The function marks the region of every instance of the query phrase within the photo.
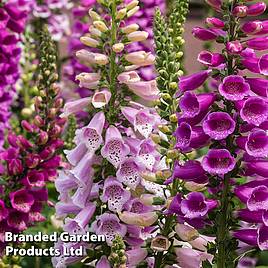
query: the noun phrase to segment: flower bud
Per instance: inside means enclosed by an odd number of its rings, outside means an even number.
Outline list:
[[[32,114],[33,113],[32,109],[26,107],[22,109],[21,114],[24,118],[29,118]]]
[[[194,37],[203,41],[205,41],[216,40],[218,36],[218,34],[211,29],[207,29],[200,27],[194,27],[192,31],[192,33]]]
[[[175,114],[173,114],[169,116],[169,118],[170,122],[175,123],[179,122],[178,121],[177,115]]]
[[[232,54],[239,54],[243,49],[243,48],[242,44],[238,41],[230,41],[232,42],[227,42],[226,47],[227,51]]]
[[[190,241],[196,239],[199,235],[198,231],[194,228],[188,225],[184,224],[180,224],[178,223],[175,228],[175,230],[179,237],[184,241]]]
[[[188,191],[195,192],[202,191],[206,189],[206,184],[199,184],[195,182],[191,181],[186,181],[188,182],[185,182],[184,186]]]
[[[127,34],[137,31],[139,29],[139,25],[137,24],[131,24],[127,26],[123,28],[122,27],[122,32],[126,34]]]
[[[57,100],[56,98],[54,105],[53,106],[58,109],[63,107],[63,104],[64,102],[62,98],[58,98]]]
[[[53,138],[57,137],[61,134],[62,128],[58,125],[56,123],[56,126],[55,124],[49,132],[49,136],[51,136]]]
[[[132,1],[126,5],[127,10],[133,9],[134,8],[139,5],[139,1],[138,0],[134,0]]]
[[[209,18],[206,18],[206,23],[209,28],[215,28],[219,29],[224,28],[225,25],[223,21],[217,18],[213,17]]]
[[[132,9],[127,12],[127,16],[128,18],[132,16],[138,11],[139,11],[140,7],[138,6],[136,6],[136,7]]]
[[[116,19],[121,20],[125,17],[127,13],[127,9],[126,8],[122,8],[124,9],[121,9],[117,12],[116,17]]]
[[[42,131],[39,133],[38,140],[38,144],[42,145],[46,144],[49,138],[48,133],[44,131]]]
[[[128,41],[135,42],[141,42],[147,39],[149,34],[147,32],[143,31],[137,31],[133,32],[127,35],[127,38],[130,40]]]
[[[248,8],[247,15],[250,16],[258,16],[264,13],[266,9],[266,5],[265,2],[258,2],[255,4],[249,5]]]
[[[152,239],[151,244],[151,249],[152,249],[159,252],[167,251],[170,246],[171,243],[170,242],[168,238],[160,235]]]
[[[119,213],[119,217],[121,221],[127,224],[134,225],[141,227],[147,227],[152,225],[158,218],[157,214],[154,212],[136,213],[131,212],[127,211],[123,211],[125,212]]]
[[[89,46],[95,48],[99,46],[100,45],[99,41],[96,40],[90,37],[86,36],[82,36],[80,39],[80,40],[84,45]]]
[[[34,123],[37,127],[41,127],[44,126],[44,122],[45,123],[43,119],[38,115],[37,114],[34,118],[33,123],[34,121]]]
[[[57,109],[55,108],[50,108],[48,111],[48,118],[53,119],[54,119],[57,114]]]
[[[94,21],[93,24],[98,30],[105,33],[106,32],[109,30],[105,23],[103,21],[99,20],[98,21]]]
[[[178,150],[174,149],[170,150],[168,150],[167,153],[167,157],[173,159],[179,158],[178,157],[180,154]]]
[[[153,143],[159,144],[161,141],[161,137],[157,134],[152,133],[150,137],[151,137],[151,139],[155,142]]]
[[[234,16],[241,18],[246,17],[247,15],[248,7],[244,5],[239,5],[241,6],[236,6],[233,10],[232,12]]]
[[[166,125],[160,125],[159,124],[158,129],[165,134],[170,134],[172,132],[170,128]]]
[[[32,126],[28,121],[24,120],[22,120],[21,125],[23,129],[30,133],[34,131],[32,130],[34,130]]]
[[[152,194],[142,194],[140,197],[141,202],[145,205],[151,206],[154,205],[164,205],[166,201],[160,197],[157,197]]]
[[[91,9],[89,10],[89,14],[92,20],[94,21],[101,20],[101,16],[97,13]]]
[[[124,49],[124,44],[122,43],[116,43],[118,44],[114,44],[112,47],[112,50],[117,53],[119,53],[123,51]]]
[[[8,171],[9,175],[13,176],[13,175],[15,176],[21,174],[23,171],[23,167],[22,163],[20,159],[10,159],[12,160],[8,161]]]
[[[95,28],[93,28],[95,27],[91,25],[89,29],[90,35],[90,36],[95,37],[97,38],[102,36],[102,32]]]
[[[257,34],[262,31],[263,27],[262,22],[260,21],[249,21],[242,25],[241,29],[244,33],[252,35]]]
[[[29,168],[33,168],[37,167],[40,162],[40,160],[41,160],[39,155],[35,154],[30,154],[26,156],[26,158],[25,162],[27,167]]]
[[[101,108],[108,104],[110,100],[111,96],[111,92],[107,90],[103,90],[99,92],[95,92],[92,98],[92,105],[96,108]]]

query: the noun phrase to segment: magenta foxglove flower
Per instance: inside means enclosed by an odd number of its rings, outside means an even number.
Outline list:
[[[263,51],[261,50],[266,50],[268,49],[268,45],[267,43],[268,37],[256,37],[258,38],[253,38],[248,40],[246,43],[247,47],[253,49]]]
[[[225,62],[225,58],[219,53],[212,53],[208,51],[203,51],[199,53],[198,58],[197,60],[201,63],[205,65],[210,66],[216,67]]]
[[[229,151],[225,149],[213,149],[209,150],[207,155],[203,158],[202,165],[202,166],[208,173],[212,174],[216,174],[223,175],[231,171],[235,166],[235,160],[231,155]]]
[[[253,189],[249,198],[247,201],[247,206],[250,211],[267,210],[268,210],[268,189],[267,187],[263,185],[264,186],[258,186],[254,188]]]
[[[28,214],[26,213],[21,212],[13,210],[11,211],[10,211],[8,216],[7,221],[8,226],[15,230],[20,232],[25,230],[27,229],[28,219],[29,221]]]
[[[194,29],[193,27],[192,33],[194,36],[195,37],[203,41],[207,41],[214,40],[219,36],[217,32],[212,29],[207,29],[200,27],[195,27]]]
[[[265,2],[257,2],[257,3],[249,5],[248,7],[247,14],[249,16],[258,16],[264,13],[266,9],[266,5]]]
[[[5,219],[7,218],[8,214],[8,210],[5,206],[5,202],[4,204],[3,200],[0,200],[0,222],[1,222]]]
[[[203,126],[204,132],[212,138],[218,140],[224,139],[225,138],[229,135],[233,133],[235,129],[235,122],[229,114],[224,112],[214,112],[209,114],[203,123]]]
[[[208,178],[205,173],[205,171],[202,167],[199,161],[192,160],[188,160],[184,165],[180,165],[177,161],[176,163],[173,171],[172,180],[177,179],[179,179],[187,181],[194,181],[198,183],[205,183],[208,179]],[[169,179],[164,183],[170,183],[171,180]]]
[[[13,208],[17,210],[25,213],[29,212],[34,202],[34,199],[32,195],[27,192],[27,190],[23,189],[22,189],[15,192],[11,192],[10,194],[10,198],[11,202]]]
[[[257,261],[257,259],[255,258],[249,257],[245,256],[247,257],[242,257],[239,261],[237,267],[238,268],[252,268],[256,267]]]
[[[112,177],[109,177],[105,180],[104,185],[103,194],[100,199],[104,202],[108,202],[108,206],[110,211],[116,212],[121,211],[124,205],[130,198],[131,194],[123,188],[122,184],[119,181]]]
[[[196,192],[190,192],[186,197],[186,199],[181,200],[181,210],[183,214],[184,214],[186,218],[194,219],[195,218],[203,217],[207,214],[209,210],[215,208],[217,204],[216,200],[212,201],[207,201],[206,202],[205,197],[202,193]]]
[[[263,130],[255,130],[249,134],[247,141],[245,145],[246,150],[249,155],[256,157],[267,157],[268,155],[268,137],[265,131]]]
[[[252,91],[259,96],[266,97],[268,96],[268,81],[266,79],[258,78],[247,78],[246,81],[250,86],[251,91]]]
[[[206,18],[206,23],[208,27],[213,28],[220,28],[218,29],[224,28],[225,24],[223,21],[217,18],[213,17],[210,17]]]
[[[248,83],[246,83],[244,78],[240,76],[236,75],[225,77],[222,84],[220,84],[219,89],[220,94],[226,98],[227,99],[233,101],[241,100],[246,96],[247,96],[250,89],[250,87]]]
[[[258,126],[262,123],[266,121],[268,116],[268,103],[260,97],[249,97],[244,103],[242,108],[240,112],[241,118],[245,121],[251,124]]]
[[[238,54],[242,52],[243,48],[242,44],[238,41],[229,41],[231,42],[227,42],[226,47],[227,51],[232,54]]]
[[[259,63],[260,73],[264,75],[268,75],[268,54],[266,54],[260,57],[262,58],[259,59]]]
[[[245,33],[249,35],[253,35],[258,34],[262,31],[263,27],[262,22],[260,21],[251,21],[244,23],[241,28],[241,30]]]
[[[188,76],[184,76],[179,79],[179,90],[183,92],[197,89],[199,87],[206,81],[209,76],[211,72],[211,70],[205,70]]]
[[[130,151],[129,147],[127,146],[122,138],[121,134],[117,128],[113,126],[111,126],[106,130],[105,144],[101,151],[102,156],[105,158],[116,167],[118,167],[123,161],[129,153]]]
[[[96,220],[92,225],[93,231],[98,235],[105,235],[107,244],[111,246],[112,242],[116,235],[120,235],[120,236],[124,237],[127,231],[127,227],[124,224],[123,225],[115,214],[108,213],[104,213],[96,218]]]

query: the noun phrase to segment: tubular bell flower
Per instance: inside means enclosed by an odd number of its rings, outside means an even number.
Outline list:
[[[245,145],[246,150],[249,155],[256,157],[267,157],[268,155],[268,137],[265,131],[263,130],[256,130],[253,132],[251,132],[249,136]]]
[[[260,97],[249,97],[244,103],[242,108],[240,112],[241,118],[245,121],[254,125],[258,126],[262,123],[266,121],[268,116],[268,103]]]
[[[223,83],[220,84],[219,89],[220,94],[228,100],[234,101],[241,100],[246,96],[247,96],[250,89],[250,87],[248,83],[246,83],[244,78],[240,76],[236,75],[232,75],[225,78],[224,77]]]
[[[225,138],[229,135],[233,133],[235,129],[235,122],[229,114],[224,112],[214,112],[209,114],[203,123],[203,128],[204,132],[212,138],[218,140],[224,139]]]
[[[208,173],[212,174],[216,174],[223,175],[231,171],[235,166],[235,160],[231,155],[229,151],[225,149],[211,149],[210,151],[209,149],[207,156],[204,157],[202,162],[202,166]]]

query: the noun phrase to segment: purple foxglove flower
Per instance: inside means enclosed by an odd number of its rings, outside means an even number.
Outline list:
[[[85,233],[85,229],[88,224],[90,220],[93,216],[96,208],[96,205],[92,203],[89,203],[88,206],[87,206],[80,211],[75,217],[74,219],[67,218],[63,229],[71,234],[80,234]]]
[[[258,2],[256,3],[248,6],[248,8],[247,15],[250,16],[258,16],[264,13],[266,9],[266,5],[265,2]]]
[[[268,74],[268,54],[263,55],[260,59],[259,62],[260,73],[267,76]]]
[[[229,172],[234,169],[236,163],[234,157],[232,156],[231,155],[229,151],[225,149],[210,149],[207,154],[203,159],[202,163],[202,167],[209,173],[212,174],[216,174],[223,175]]]
[[[241,118],[245,121],[256,126],[258,126],[262,123],[266,121],[268,117],[268,103],[260,97],[249,97],[244,103],[240,113]]]
[[[260,249],[263,250],[268,250],[268,227],[264,225],[263,225],[259,227],[257,231],[257,243]]]
[[[267,210],[268,210],[268,189],[266,186],[262,185],[263,186],[258,186],[254,188],[253,189],[249,198],[247,201],[247,206],[250,211]]]
[[[244,57],[241,61],[241,62],[244,66],[245,68],[254,73],[255,73],[259,74],[260,72],[259,63],[259,59],[253,56],[254,57]]]
[[[117,179],[124,184],[130,188],[130,189],[135,190],[138,185],[140,184],[141,178],[140,174],[143,169],[142,165],[134,158],[130,157],[126,159],[120,164],[120,165],[118,170],[116,174]]]
[[[127,261],[128,267],[135,267],[141,263],[147,256],[148,253],[146,249],[144,248],[137,248],[130,250],[126,251]]]
[[[121,109],[123,114],[134,127],[134,130],[137,131],[146,138],[148,138],[151,133],[156,122],[155,116],[152,115],[148,109],[143,109],[139,110],[129,107],[124,107]]]
[[[12,160],[8,161],[8,171],[9,175],[13,176],[14,175],[18,175],[22,173],[23,171],[23,165],[20,159],[10,159]]]
[[[33,223],[36,222],[44,222],[46,219],[46,217],[41,214],[42,208],[43,208],[43,204],[40,202],[35,202],[32,206],[30,211],[29,214],[29,222]]]
[[[208,51],[203,51],[199,53],[198,58],[197,60],[201,63],[208,66],[216,67],[225,62],[225,59],[223,55],[219,53],[212,53]]]
[[[203,123],[203,128],[204,132],[212,138],[216,140],[220,140],[225,138],[234,132],[235,128],[235,122],[229,114],[224,112],[214,112],[209,114]]]
[[[231,75],[227,77],[226,77],[220,85],[219,88],[219,93],[227,99],[233,101],[241,100],[246,96],[247,96],[250,89],[250,87],[248,83],[247,84],[245,80],[243,77],[236,75]]]
[[[268,81],[266,79],[258,78],[246,78],[246,82],[250,85],[251,91],[252,91],[256,94],[263,97],[268,97]]]
[[[65,150],[64,152],[66,155],[67,160],[68,160],[71,165],[76,165],[81,161],[84,156],[88,151],[88,150],[87,146],[83,143],[79,143],[74,149],[70,150]]]
[[[257,263],[257,259],[256,258],[248,257],[242,257],[239,261],[237,267],[238,268],[255,268]]]
[[[102,256],[98,261],[96,265],[96,268],[111,268],[111,266],[106,256]]]
[[[186,199],[181,200],[181,211],[185,216],[187,218],[191,219],[203,217],[208,213],[208,211],[216,207],[217,205],[217,201],[213,200],[207,201],[206,202],[205,197],[202,193],[198,192],[192,192],[187,195]]]
[[[260,21],[251,21],[244,23],[241,28],[241,30],[245,33],[249,35],[253,35],[258,34],[262,31],[263,27],[262,22]]]
[[[180,165],[177,161],[175,164],[172,177],[165,182],[166,185],[175,179],[179,179],[187,181],[193,181],[199,183],[203,183],[207,182],[208,179],[203,168],[202,167],[199,161],[192,160],[188,160],[184,165]]]
[[[248,7],[244,5],[237,5],[239,6],[235,6],[233,9],[232,14],[239,18],[243,18],[247,16]]]
[[[182,117],[185,118],[191,118],[198,117],[198,115],[202,115],[200,121],[203,119],[202,116],[204,117],[206,114],[209,108],[213,103],[214,102],[216,97],[215,94],[211,93],[199,94],[195,95],[194,93],[189,92],[185,92],[183,97],[181,97],[179,104],[179,106],[182,111]]]
[[[105,179],[104,185],[103,192],[102,196],[100,197],[103,202],[108,202],[108,208],[113,212],[120,212],[122,209],[125,203],[129,200],[131,195],[129,191],[127,191],[122,187],[124,186],[113,177],[107,177],[109,178]]]
[[[194,268],[201,267],[202,263],[205,260],[209,260],[207,261],[212,262],[213,257],[214,256],[205,252],[200,251],[190,248],[183,247],[181,248],[176,248],[175,251],[177,257],[177,261],[180,266],[181,267]]]
[[[176,144],[175,148],[178,148],[184,151],[188,151],[192,148],[199,148],[205,145],[209,139],[209,136],[205,134],[202,127],[197,126],[191,127],[188,123],[182,122],[181,122],[175,132],[174,135],[176,138]]]
[[[147,212],[152,211],[152,207],[150,206],[145,205],[139,198],[136,198],[132,199],[128,202],[125,205],[126,209],[131,212],[136,213],[143,213]]]
[[[246,150],[249,155],[256,157],[267,157],[268,155],[268,137],[265,131],[263,130],[255,130],[249,134],[247,141],[245,145]]]
[[[266,160],[258,161],[258,160],[256,161],[252,161],[247,163],[247,172],[251,174],[256,174],[263,177],[268,177],[268,161]]]
[[[1,222],[5,219],[6,219],[8,215],[8,211],[6,207],[5,206],[5,202],[4,204],[3,200],[0,199],[0,222]]]
[[[216,40],[217,37],[219,36],[217,32],[212,29],[207,29],[200,27],[194,27],[192,31],[192,33],[194,37],[203,41],[207,41]]]
[[[26,230],[27,228],[28,218],[28,214],[24,213],[15,210],[11,210],[13,211],[10,211],[8,216],[7,221],[8,226],[12,228],[12,229],[20,232]]]
[[[247,244],[254,246],[257,246],[257,230],[255,229],[239,229],[241,230],[236,230],[233,234],[234,237],[242,241]]]
[[[85,97],[87,98],[81,98],[81,99],[69,102],[68,102],[64,105],[63,112],[60,116],[63,117],[67,117],[72,114],[79,112],[88,106],[89,106],[91,98],[89,97]]]
[[[117,128],[113,126],[111,126],[106,130],[105,144],[101,151],[102,156],[105,158],[116,167],[118,167],[124,160],[129,153],[130,151],[129,147],[125,144],[123,139],[122,138],[121,134]]]
[[[254,38],[247,40],[246,44],[248,48],[254,49],[257,50],[267,50],[268,48],[268,37],[257,37],[259,38]]]
[[[238,211],[237,212],[237,216],[243,221],[250,223],[260,223],[264,222],[263,217],[263,211],[250,211],[247,209],[242,209]]]
[[[225,25],[223,21],[219,19],[214,17],[209,17],[211,18],[206,18],[206,23],[209,28],[217,28],[219,29],[224,28]]]
[[[12,207],[17,210],[25,213],[29,212],[34,202],[34,199],[32,195],[28,193],[28,191],[24,189],[20,189],[22,190],[17,190],[16,192],[12,192],[9,194],[11,202]]]
[[[45,176],[43,172],[39,172],[35,170],[30,170],[27,174],[27,175],[22,181],[23,184],[27,187],[44,187],[45,185]]]
[[[107,244],[112,246],[112,243],[116,235],[121,235],[119,236],[124,237],[126,235],[127,229],[125,225],[121,224],[119,219],[118,218],[115,214],[108,213],[104,213],[96,218],[95,222],[92,225],[93,231],[98,235],[105,235]]]
[[[227,51],[231,54],[240,54],[242,52],[243,48],[242,44],[238,41],[229,41],[231,42],[227,42],[226,47]]]
[[[206,70],[188,76],[184,76],[179,79],[179,90],[182,92],[193,90],[197,89],[199,87],[206,81],[209,76],[211,72],[211,70]]]

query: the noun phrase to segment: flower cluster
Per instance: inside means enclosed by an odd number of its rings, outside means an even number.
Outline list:
[[[184,196],[178,194],[172,202],[177,204],[179,208],[176,212],[181,221],[184,220],[193,227],[206,229],[211,223],[215,224],[214,234],[216,234],[215,245],[217,249],[217,254],[214,259],[218,267],[226,267],[225,263],[233,263],[236,245],[230,234],[230,230],[235,228],[236,220],[232,214],[233,207],[231,205],[236,195],[246,207],[237,212],[237,218],[248,224],[242,225],[243,229],[234,230],[233,236],[246,243],[256,246],[263,250],[268,248],[267,239],[266,203],[268,199],[266,183],[267,174],[268,138],[266,133],[268,113],[267,92],[267,81],[260,77],[248,77],[248,71],[265,75],[267,68],[267,55],[257,56],[255,50],[266,50],[265,37],[259,37],[266,33],[266,21],[249,21],[242,23],[241,18],[260,15],[265,11],[266,7],[265,3],[261,2],[254,4],[243,5],[236,1],[206,1],[217,11],[224,15],[224,20],[214,17],[206,19],[206,27],[195,27],[192,35],[203,41],[214,40],[225,45],[221,53],[202,51],[198,56],[198,61],[206,66],[206,70],[191,75],[180,77],[179,82],[179,90],[175,96],[179,99],[178,126],[174,134],[177,140],[176,147],[179,151],[187,156],[184,163],[176,162],[172,178],[167,183],[179,179],[187,183],[191,182],[194,189]],[[201,93],[195,92],[208,78],[212,78],[216,87],[208,93]],[[189,153],[198,151],[196,159],[188,159]],[[239,181],[242,176],[249,182],[241,185]],[[206,195],[200,192],[205,187]],[[214,200],[207,200],[209,194]],[[221,200],[217,208],[217,199]],[[205,152],[202,148],[209,148]],[[215,212],[209,212],[214,208]]]
[[[25,25],[27,18],[27,13],[29,10],[29,3],[22,1],[13,0],[5,3],[0,3],[0,37],[0,68],[1,72],[0,77],[0,101],[1,105],[0,112],[0,124],[1,128],[0,135],[0,148],[2,148],[4,141],[4,129],[8,129],[8,120],[10,116],[10,105],[12,101],[15,94],[15,84],[19,77],[19,61],[21,53],[21,49],[19,46],[20,38],[20,34],[24,31]]]
[[[35,106],[36,114],[32,122],[24,120],[20,123],[24,131],[24,135],[16,135],[10,132],[7,138],[8,144],[8,148],[3,151],[0,156],[1,162],[1,173],[2,179],[1,184],[0,202],[1,206],[0,215],[0,233],[1,249],[5,242],[4,237],[5,231],[19,232],[23,231],[36,222],[44,221],[45,217],[41,213],[43,206],[48,200],[48,193],[46,187],[46,182],[53,181],[56,177],[61,160],[58,152],[63,145],[63,141],[59,137],[62,131],[64,120],[57,117],[62,104],[62,99],[57,97],[59,90],[55,83],[57,79],[55,60],[56,60],[55,49],[50,39],[47,31],[43,30],[40,48],[41,62],[39,77],[39,84],[40,96],[36,98]]]
[[[70,165],[69,169],[61,172],[56,182],[56,187],[60,195],[60,201],[56,204],[57,217],[65,218],[63,229],[71,233],[82,233],[88,230],[92,230],[99,235],[105,235],[107,246],[100,243],[85,245],[87,262],[97,262],[96,267],[103,265],[109,267],[109,260],[114,266],[126,263],[131,266],[137,265],[146,258],[148,250],[141,248],[145,239],[150,237],[156,228],[154,224],[157,219],[156,209],[164,203],[165,199],[163,188],[155,183],[147,180],[155,180],[155,173],[166,169],[165,161],[157,150],[156,144],[151,140],[151,134],[158,131],[156,127],[161,123],[160,117],[152,107],[131,100],[138,97],[145,103],[158,99],[159,92],[155,80],[142,81],[136,70],[142,67],[152,65],[155,59],[152,53],[144,51],[137,51],[128,53],[128,46],[136,42],[145,41],[148,37],[148,32],[140,31],[137,23],[125,25],[124,20],[134,15],[139,10],[138,1],[132,1],[127,4],[117,4],[113,1],[109,3],[100,0],[103,9],[107,11],[107,16],[101,16],[93,10],[88,11],[92,21],[88,32],[79,39],[87,47],[76,52],[76,56],[81,63],[91,68],[92,72],[83,72],[76,76],[80,86],[94,91],[92,97],[87,97],[67,103],[64,108],[63,117],[79,112],[85,108],[89,109],[92,116],[88,124],[76,130],[74,141],[76,146],[71,150],[66,150],[65,153]],[[117,234],[126,242],[125,255],[115,260],[112,251],[119,246],[112,244]],[[59,268],[79,260],[61,256],[53,259],[54,266]],[[60,242],[55,246],[61,249],[64,243]],[[80,246],[80,242],[71,246]]]

